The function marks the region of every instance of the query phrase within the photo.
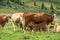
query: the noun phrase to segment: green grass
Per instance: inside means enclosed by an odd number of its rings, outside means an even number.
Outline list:
[[[25,34],[23,32],[19,27],[17,27],[17,31],[14,32],[13,30],[13,26],[12,26],[11,22],[10,22],[6,24],[4,28],[1,28],[0,26],[0,40],[60,40],[60,33],[54,33],[52,28],[50,31],[50,32],[47,33],[45,32],[46,33],[42,32],[44,33],[38,32],[35,33],[29,32]]]
[[[49,33],[43,33],[37,32],[35,33],[29,32],[25,34],[23,32],[18,26],[17,31],[14,32],[13,29],[12,23],[10,22],[6,24],[4,28],[1,28],[0,26],[0,40],[60,40],[60,33],[54,33],[52,28]],[[36,1],[37,5],[38,6],[34,6],[32,1],[29,0],[22,0],[22,3],[24,1],[25,3],[24,8],[23,10],[23,6],[13,3],[11,3],[11,6],[13,7],[3,6],[0,5],[0,13],[7,13],[10,14],[8,13],[12,14],[10,13],[21,12],[27,11],[34,12],[40,12],[41,11],[40,7],[42,2],[38,1]],[[52,4],[48,2],[44,2],[45,5],[50,12],[50,8],[49,10],[50,7],[50,4]],[[60,9],[56,9],[57,4],[54,4],[53,2],[54,9],[58,11],[59,12],[60,12]],[[60,5],[58,5],[59,6],[60,8]],[[60,13],[58,14],[59,16]],[[42,11],[44,11],[43,9]],[[60,19],[59,18],[59,20],[60,20]],[[59,23],[60,25],[60,22]]]

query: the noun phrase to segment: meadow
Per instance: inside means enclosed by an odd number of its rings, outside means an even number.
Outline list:
[[[11,22],[10,22],[6,23],[7,24],[3,27],[5,28],[0,27],[0,40],[60,40],[60,33],[54,33],[54,30],[52,29],[51,28],[49,32],[38,32],[34,33],[29,31],[28,32],[24,34],[22,30],[21,31],[20,26],[19,28],[18,26],[16,31],[13,31],[13,26]],[[60,22],[59,21],[59,23],[60,23]]]
[[[41,0],[34,0],[36,1],[30,0],[21,0],[21,3],[25,2],[24,3],[23,5],[22,3],[22,5],[18,3],[12,2],[11,3],[12,0],[7,1],[9,0],[0,0],[0,13],[3,13],[12,14],[16,12],[23,12],[27,11],[30,12],[34,12],[47,11],[49,13],[51,13],[51,8],[50,10],[51,3],[52,3],[54,10],[53,8],[54,14],[55,12],[58,16],[59,14],[59,19],[58,23],[60,24],[60,0],[53,0],[52,2],[48,2],[44,0],[43,1]],[[0,40],[60,40],[60,33],[54,33],[53,29],[50,29],[50,31],[48,33],[44,32],[43,33],[39,32],[33,33],[28,31],[28,33],[24,34],[22,30],[21,31],[20,27],[17,27],[17,31],[14,32],[13,30],[13,26],[11,22],[10,21],[3,27],[5,28],[1,28],[0,26]],[[47,9],[41,9],[41,5],[44,1],[44,4]],[[36,2],[36,5],[34,5],[34,2]],[[55,7],[59,6],[58,7],[58,8]],[[49,1],[50,1],[51,0],[49,0]],[[19,0],[19,2],[20,2],[20,1]],[[52,12],[52,14],[53,14],[53,13]]]

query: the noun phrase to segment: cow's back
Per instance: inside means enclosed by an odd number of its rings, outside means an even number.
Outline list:
[[[20,20],[20,17],[24,16],[23,15],[23,13],[14,13],[11,18],[13,22],[17,22],[17,24]]]

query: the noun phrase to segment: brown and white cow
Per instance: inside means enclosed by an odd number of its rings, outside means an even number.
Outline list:
[[[23,15],[23,26],[24,34],[26,31],[26,29],[27,25],[31,22],[35,22],[33,23],[38,24],[44,22],[45,22],[47,26],[50,22],[51,24],[54,18],[54,16],[46,13],[46,12],[35,13],[29,12],[25,12]]]
[[[4,26],[8,21],[10,19],[10,15],[6,14],[0,14],[0,24],[3,28]]]
[[[17,25],[18,27],[18,24],[22,24],[20,22],[24,23],[23,22],[22,20],[24,19],[22,19],[23,15],[23,13],[14,13],[13,15],[12,13],[11,19],[13,26],[15,32]],[[21,26],[22,25],[20,25],[20,26]]]

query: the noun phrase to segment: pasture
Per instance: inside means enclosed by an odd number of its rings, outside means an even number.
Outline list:
[[[49,29],[51,30],[47,33],[48,32],[37,32],[35,33],[29,32],[25,34],[23,32],[19,27],[17,27],[17,31],[15,31],[14,33],[12,24],[13,23],[9,22],[4,26],[6,27],[2,28],[0,26],[0,40],[60,40],[60,33],[55,33],[54,34],[53,29]]]
[[[49,29],[51,30],[47,33],[45,32],[40,33],[42,32],[38,32],[34,33],[28,31],[28,33],[24,34],[22,30],[21,31],[20,27],[17,27],[17,31],[14,32],[13,30],[13,26],[11,22],[9,22],[3,27],[5,28],[1,28],[0,26],[0,40],[60,40],[60,33],[54,33],[53,29]],[[4,1],[4,0],[3,1],[5,2],[2,3],[1,1],[0,6],[0,13],[3,13],[12,14],[16,12],[26,12],[24,11],[33,12],[37,12],[44,11],[48,11],[48,13],[51,13],[51,8],[50,10],[51,2],[46,2],[45,0],[43,1],[42,0],[40,1],[41,0],[36,0],[35,3],[36,1],[36,6],[34,6],[34,1],[33,0],[21,0],[22,4],[24,1],[24,4],[22,5],[18,3],[12,2],[11,1],[11,0],[8,2],[10,4],[6,4],[6,2],[7,0]],[[58,22],[60,25],[60,15],[59,15],[60,13],[60,0],[53,0],[52,3],[54,10],[53,10],[55,14],[56,12],[59,16],[59,20]],[[44,3],[44,4],[47,9],[41,9],[42,2],[45,2]],[[55,7],[59,6],[58,7],[58,8]],[[56,3],[55,4],[55,2],[56,2]],[[53,14],[53,13],[52,12],[52,14]]]

